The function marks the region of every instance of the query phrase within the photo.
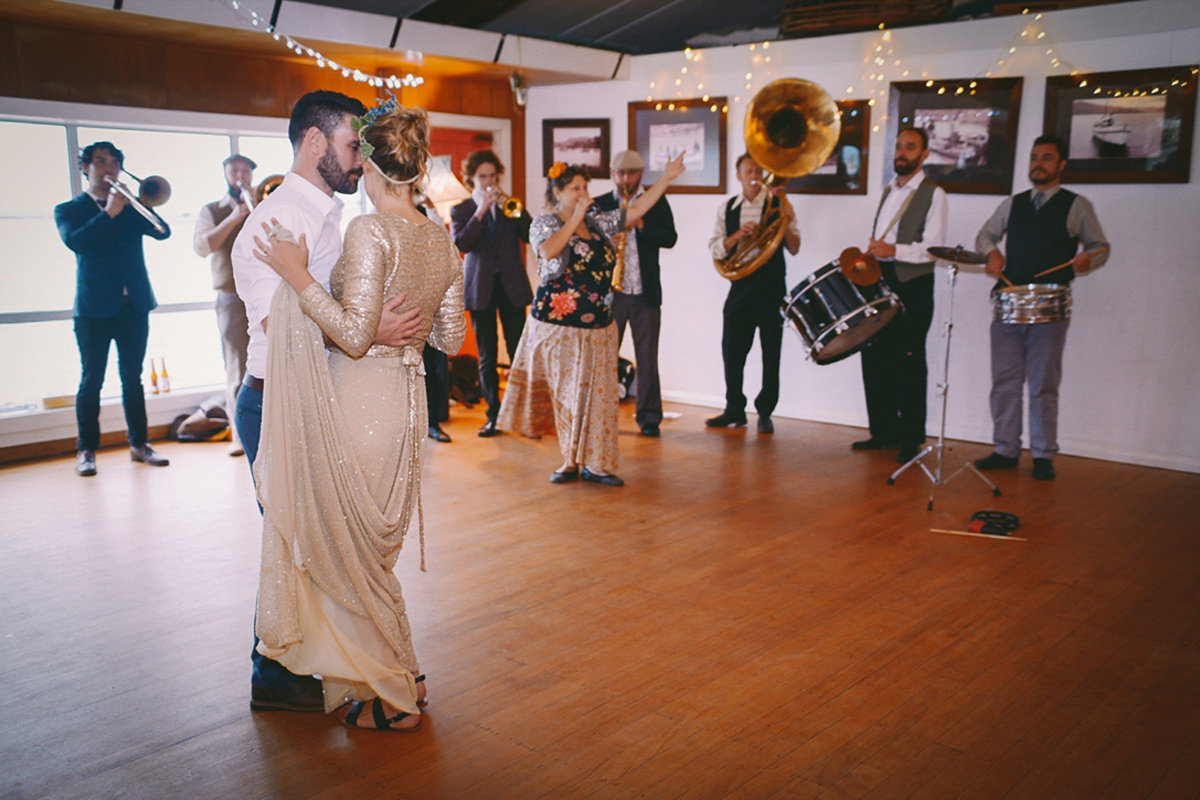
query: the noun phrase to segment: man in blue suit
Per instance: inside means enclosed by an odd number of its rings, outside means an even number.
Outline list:
[[[76,471],[81,476],[96,475],[95,451],[100,445],[99,401],[111,343],[116,343],[127,432],[132,460],[155,466],[167,466],[169,461],[147,443],[147,419],[141,377],[148,336],[148,314],[157,304],[149,280],[143,253],[143,236],[164,240],[170,236],[170,229],[160,218],[161,231],[134,209],[124,195],[113,190],[108,179],[118,182],[124,154],[110,142],[100,141],[83,148],[79,164],[89,186],[84,192],[55,208],[55,221],[62,240],[77,256],[77,288],[73,310],[74,326],[83,371],[75,403],[78,432]]]
[[[487,421],[477,434],[486,438],[497,434],[496,420],[500,406],[497,367],[497,314],[503,329],[510,366],[522,333],[528,305],[533,297],[522,254],[521,243],[528,242],[531,217],[525,210],[510,219],[496,203],[500,199],[499,180],[505,168],[493,151],[485,149],[471,152],[461,165],[463,178],[473,195],[451,209],[451,228],[455,244],[464,255],[464,306],[470,313],[478,350],[481,391],[487,404]]]

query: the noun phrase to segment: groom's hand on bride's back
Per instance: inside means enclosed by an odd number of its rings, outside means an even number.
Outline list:
[[[418,307],[398,314],[395,310],[402,305],[405,299],[405,294],[401,293],[384,302],[379,325],[374,339],[374,343],[388,346],[401,347],[413,344],[413,340],[420,328],[421,320],[421,311]]]

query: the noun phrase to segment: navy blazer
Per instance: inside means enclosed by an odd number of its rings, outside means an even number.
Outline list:
[[[474,217],[478,207],[472,197],[451,208],[451,230],[455,244],[464,255],[464,282],[463,293],[465,309],[475,311],[487,309],[492,303],[493,285],[498,274],[506,296],[512,305],[519,308],[532,303],[533,295],[522,254],[520,242],[528,242],[531,217],[525,210],[518,218],[507,218],[497,206],[494,230],[489,231],[486,221]]]
[[[678,241],[670,206],[664,194],[642,218],[643,227],[637,231],[638,262],[643,288],[642,295],[648,304],[656,307],[661,306],[662,296],[659,255],[659,248],[672,248]],[[601,211],[615,210],[620,206],[615,190],[594,198],[594,205]]]
[[[132,207],[126,207],[114,218],[108,216],[92,197],[85,192],[55,207],[55,220],[61,239],[76,254],[77,278],[73,315],[77,317],[102,318],[116,316],[127,294],[135,310],[145,313],[156,307],[157,303],[151,287],[144,259],[142,237],[147,235],[159,240],[169,238],[170,230],[164,221],[165,233],[160,233]]]

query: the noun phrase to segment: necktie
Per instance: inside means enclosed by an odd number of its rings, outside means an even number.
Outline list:
[[[1039,210],[1043,204],[1045,200],[1045,196],[1044,192],[1039,191],[1034,194],[1033,199],[1033,203],[1035,210]]]

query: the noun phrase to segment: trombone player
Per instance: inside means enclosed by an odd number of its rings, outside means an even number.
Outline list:
[[[744,366],[757,328],[762,354],[762,387],[754,402],[758,414],[757,429],[760,434],[772,434],[774,429],[771,417],[779,397],[779,374],[783,332],[780,304],[786,293],[786,266],[782,248],[777,248],[760,268],[732,282],[723,311],[722,351],[726,388],[726,403],[722,413],[705,421],[708,427],[744,426],[747,420],[745,410],[747,399],[743,391]],[[736,174],[743,191],[720,206],[709,246],[713,260],[723,260],[733,253],[739,244],[758,230],[766,210],[779,208],[781,202],[774,192],[764,187],[762,167],[747,152],[736,160]],[[789,253],[797,255],[800,245],[800,234],[791,204],[782,204],[785,228],[782,243]]]
[[[451,208],[451,232],[455,243],[464,256],[464,308],[469,311],[478,349],[480,388],[487,405],[486,421],[477,434],[485,438],[498,434],[496,422],[500,407],[497,366],[498,344],[497,316],[503,329],[510,366],[524,328],[527,307],[532,301],[533,295],[520,245],[528,242],[532,219],[527,211],[507,202],[498,184],[505,166],[491,149],[481,149],[470,152],[461,165],[463,180],[472,191],[471,197]]]
[[[167,466],[169,461],[154,450],[147,441],[147,419],[141,378],[148,337],[148,312],[157,306],[145,263],[142,238],[146,236],[165,241],[171,230],[145,202],[140,202],[119,182],[125,155],[110,141],[98,141],[82,149],[79,165],[88,185],[84,192],[55,208],[55,222],[62,241],[77,257],[77,285],[73,311],[75,336],[80,353],[82,374],[75,405],[78,431],[76,473],[84,477],[97,474],[95,455],[100,443],[100,397],[111,343],[116,342],[124,411],[132,460],[154,466]]]
[[[245,375],[249,338],[249,324],[244,304],[236,292],[231,255],[233,244],[254,205],[252,185],[253,171],[258,166],[251,158],[235,153],[222,161],[227,190],[219,200],[206,204],[198,213],[193,242],[194,250],[199,257],[209,257],[214,289],[216,293],[215,310],[223,348],[223,362],[227,373],[225,406],[233,439],[229,451],[230,456],[239,456],[244,453],[233,424],[237,393]]]

